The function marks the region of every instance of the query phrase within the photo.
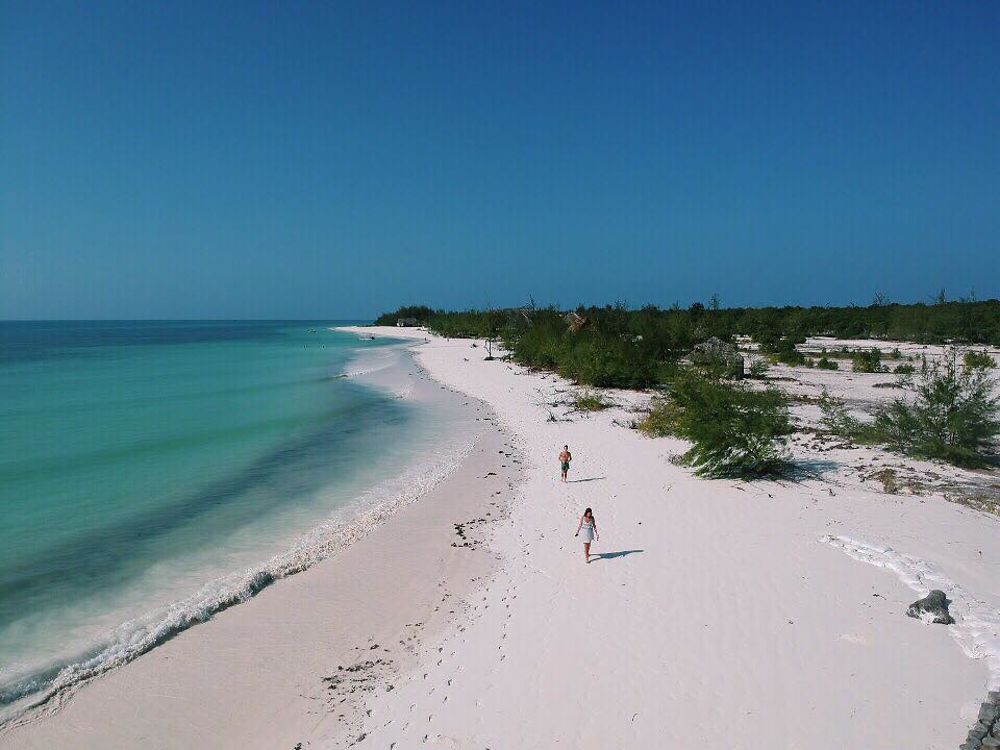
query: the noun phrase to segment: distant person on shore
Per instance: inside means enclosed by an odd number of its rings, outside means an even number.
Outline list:
[[[559,459],[561,466],[561,482],[567,482],[568,472],[570,467],[570,463],[572,459],[572,455],[568,449],[568,445],[564,445],[563,451],[559,454]]]
[[[585,510],[583,515],[580,520],[576,534],[578,537],[583,531],[583,538],[585,557],[585,562],[589,564],[591,542],[596,538],[599,542],[599,536],[596,525],[596,520],[593,515],[592,509],[588,507]]]

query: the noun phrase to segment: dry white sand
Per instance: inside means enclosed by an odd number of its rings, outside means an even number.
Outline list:
[[[954,748],[962,741],[987,687],[1000,679],[1000,521],[937,496],[885,495],[857,466],[884,466],[895,459],[874,449],[809,453],[813,477],[799,482],[757,483],[700,480],[669,462],[685,445],[670,439],[650,440],[622,426],[649,397],[632,393],[612,393],[620,406],[594,415],[574,414],[566,402],[574,389],[559,378],[484,358],[467,340],[424,339],[423,331],[365,328],[364,333],[419,338],[418,359],[439,382],[488,403],[527,460],[516,467],[523,482],[505,520],[488,526],[492,554],[450,547],[454,517],[484,513],[475,473],[465,491],[481,505],[471,514],[461,502],[438,511],[434,503],[418,502],[335,560],[294,577],[84,689],[51,719],[1,739],[17,747],[291,747],[450,748],[851,748]],[[444,583],[472,603],[423,631],[412,657],[387,672],[352,714],[347,732],[318,684],[374,639],[385,646],[407,622],[426,621],[443,602],[436,584]],[[952,596],[956,626],[930,625],[903,615],[908,604],[939,584]],[[573,532],[584,506],[594,508],[601,537],[588,566]],[[575,455],[568,485],[558,482],[557,454],[565,442]],[[413,539],[414,555],[401,558],[397,533]],[[368,613],[341,623],[345,602]],[[500,567],[489,577],[479,567],[494,559]],[[381,536],[384,561],[370,551]],[[79,743],[80,736],[108,741]]]
[[[668,461],[685,447],[677,441],[648,439],[617,424],[633,417],[625,410],[645,400],[640,394],[615,394],[623,407],[590,416],[548,404],[566,400],[572,388],[558,378],[497,361],[489,362],[467,341],[435,339],[417,355],[434,378],[491,404],[505,427],[517,436],[529,459],[522,501],[514,507],[508,529],[495,540],[505,568],[484,591],[469,625],[426,650],[423,666],[395,690],[372,697],[364,747],[571,748],[950,748],[961,743],[988,685],[996,682],[1000,589],[999,519],[932,497],[889,496],[844,474],[836,459],[814,462],[815,478],[796,483],[748,483],[700,480]],[[956,626],[927,625],[903,614],[925,584],[954,583]],[[586,566],[574,530],[583,507],[593,506],[601,534],[598,559]],[[566,442],[574,453],[570,484],[558,483],[557,453]],[[852,460],[885,461],[879,450],[854,451]],[[830,535],[857,541],[832,544],[821,540]],[[548,422],[549,412],[572,421]]]

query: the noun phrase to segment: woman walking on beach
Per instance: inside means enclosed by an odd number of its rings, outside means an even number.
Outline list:
[[[596,520],[593,515],[592,509],[588,507],[581,518],[577,528],[576,536],[580,536],[583,531],[583,539],[585,556],[585,560],[589,565],[590,549],[591,543],[596,538],[599,542],[599,536],[596,525]]]
[[[563,451],[559,454],[559,459],[561,466],[561,482],[567,482],[568,471],[570,467],[570,463],[572,459],[572,455],[568,449],[568,445],[564,445]]]

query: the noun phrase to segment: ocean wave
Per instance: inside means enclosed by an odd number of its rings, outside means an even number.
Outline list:
[[[399,361],[398,347],[387,347],[376,350],[367,350],[361,349],[355,350],[355,356],[350,360],[349,367],[335,376],[351,379],[369,375],[388,369]]]
[[[824,536],[820,540],[840,549],[854,559],[894,572],[904,584],[924,597],[933,589],[943,590],[952,602],[950,611],[956,622],[948,627],[948,631],[964,653],[970,658],[985,661],[989,671],[988,690],[1000,689],[1000,611],[976,597],[925,561],[912,555],[843,536]]]
[[[217,613],[248,600],[275,581],[303,571],[363,538],[402,508],[423,496],[456,470],[478,441],[477,437],[470,440],[458,440],[410,468],[399,476],[376,485],[324,522],[302,535],[285,551],[253,567],[218,578],[203,586],[196,594],[123,623],[110,632],[100,645],[85,652],[69,663],[23,672],[0,686],[0,706],[8,706],[8,716],[0,716],[0,727],[11,726],[30,719],[37,708],[56,707],[81,684],[126,664],[196,624],[208,621]]]

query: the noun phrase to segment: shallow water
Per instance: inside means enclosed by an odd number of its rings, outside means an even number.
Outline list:
[[[98,323],[0,323],[0,512],[0,708],[0,720],[25,696],[36,696],[130,659],[181,629],[251,595],[273,579],[305,567],[328,552],[347,523],[405,485],[419,488],[421,478],[443,472],[463,445],[448,415],[406,395],[412,391],[409,357],[392,341],[366,341],[329,331],[325,323]],[[353,376],[396,368],[395,388],[375,388]]]

